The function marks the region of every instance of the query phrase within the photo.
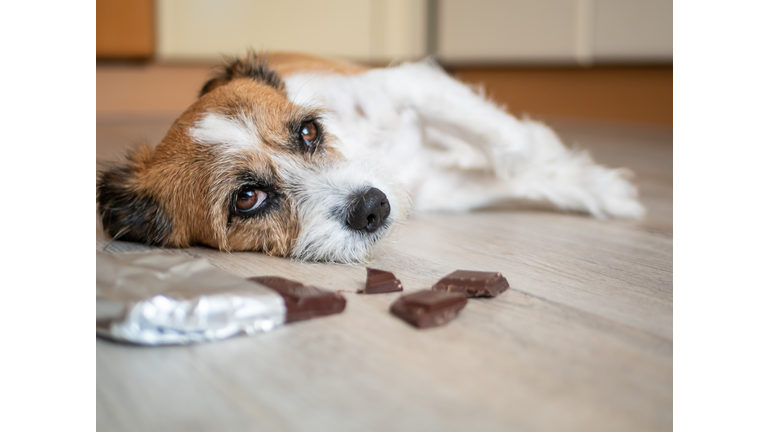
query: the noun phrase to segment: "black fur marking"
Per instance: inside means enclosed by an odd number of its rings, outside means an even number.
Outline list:
[[[260,83],[268,85],[285,94],[285,84],[279,76],[267,66],[267,61],[265,55],[260,56],[250,51],[244,58],[225,58],[225,64],[214,73],[214,77],[207,82],[200,91],[199,98],[216,88],[236,78],[250,78]]]
[[[102,172],[97,183],[97,199],[99,212],[105,232],[113,239],[139,242],[151,245],[163,246],[172,232],[172,225],[170,220],[161,208],[151,197],[142,195],[128,187],[132,172],[129,166],[120,166]]]

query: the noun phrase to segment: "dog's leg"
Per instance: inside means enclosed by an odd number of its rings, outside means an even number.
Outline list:
[[[429,63],[414,63],[377,71],[388,95],[396,106],[416,112],[423,131],[422,145],[434,150],[429,172],[416,187],[413,198],[414,208],[418,210],[466,210],[504,199],[519,199],[548,202],[561,209],[587,212],[598,217],[641,217],[645,210],[637,200],[635,187],[627,180],[630,172],[620,169],[609,169],[595,164],[587,153],[568,150],[552,130],[540,123],[528,120],[518,120]]]

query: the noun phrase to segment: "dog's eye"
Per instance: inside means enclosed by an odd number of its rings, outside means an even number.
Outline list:
[[[235,206],[238,211],[247,212],[258,208],[264,201],[267,197],[267,193],[252,187],[246,187],[239,192],[236,199]]]
[[[306,122],[302,124],[300,132],[302,137],[304,141],[307,146],[312,146],[313,142],[317,137],[317,128],[313,122]]]

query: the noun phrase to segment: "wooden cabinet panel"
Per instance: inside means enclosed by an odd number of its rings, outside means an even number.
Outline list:
[[[535,118],[571,118],[664,125],[672,127],[673,123],[673,66],[636,66],[553,67],[498,68],[482,67],[462,67],[453,70],[460,79],[468,83],[482,85],[487,95],[514,115],[523,116],[529,115]]]
[[[154,53],[154,0],[96,0],[96,53],[97,59],[129,58],[138,59],[150,59]]]

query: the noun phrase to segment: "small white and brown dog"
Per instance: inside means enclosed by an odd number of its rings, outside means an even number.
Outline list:
[[[505,200],[519,199],[546,202],[559,209],[584,212],[599,217],[641,217],[644,211],[624,171],[597,166],[586,153],[568,150],[551,129],[537,122],[516,119],[427,61],[373,69],[307,55],[272,53],[229,60],[202,89],[198,98],[175,122],[155,149],[143,145],[129,154],[127,162],[101,171],[97,184],[97,203],[104,229],[112,238],[168,247],[184,247],[201,244],[227,251],[250,250],[307,260],[355,262],[367,259],[374,245],[406,217],[410,206],[416,211],[465,211]]]

